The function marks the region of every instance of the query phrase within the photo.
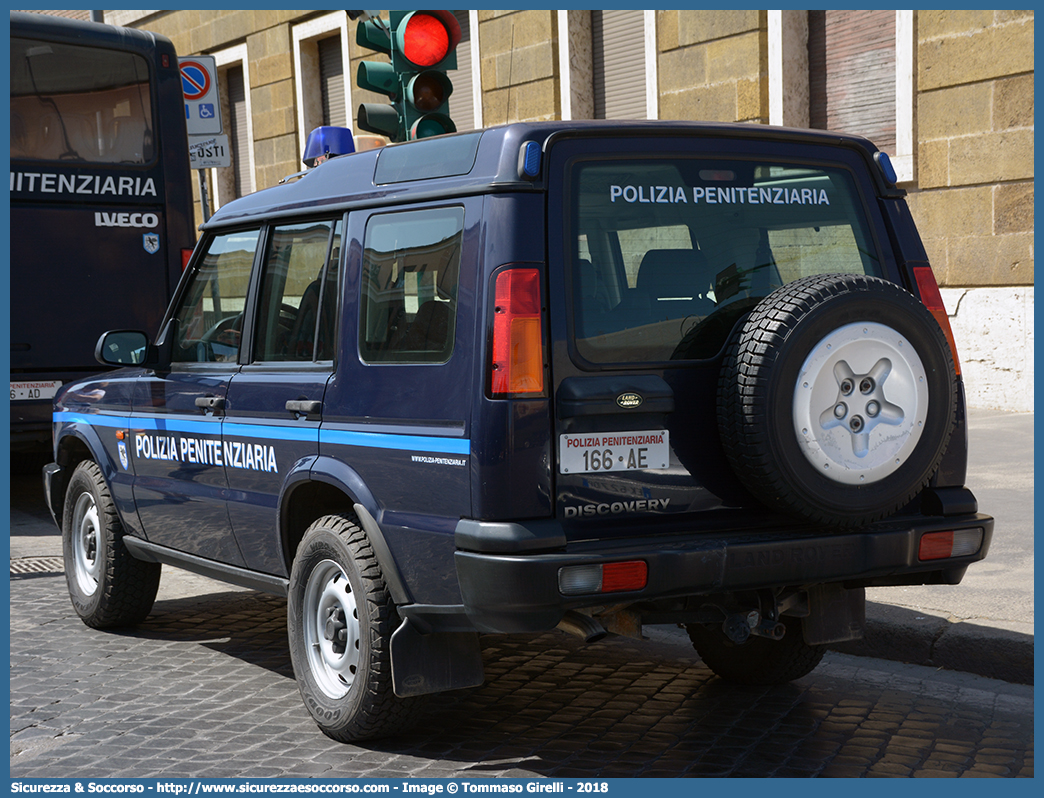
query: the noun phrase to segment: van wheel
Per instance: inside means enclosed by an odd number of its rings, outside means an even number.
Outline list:
[[[737,644],[728,639],[720,627],[697,624],[686,625],[692,645],[706,666],[721,678],[732,683],[751,685],[773,685],[786,683],[806,675],[816,668],[824,656],[827,646],[807,644],[803,639],[800,618],[782,617],[781,621],[787,629],[781,640],[772,640],[761,637],[752,637],[742,644]]]
[[[917,298],[891,282],[872,277],[840,274],[814,276],[789,283],[766,297],[730,339],[718,382],[718,424],[727,457],[739,480],[765,505],[829,527],[862,526],[892,514],[916,496],[938,468],[955,425],[957,398],[956,376],[949,345],[937,322]]]
[[[310,525],[297,551],[291,574],[288,601],[288,634],[293,668],[304,703],[321,730],[331,738],[343,742],[388,736],[412,723],[423,702],[415,698],[401,699],[393,694],[389,645],[398,617],[373,550],[354,516],[325,516]]]
[[[123,543],[123,528],[99,466],[92,461],[82,461],[71,476],[64,503],[62,527],[64,570],[73,607],[86,626],[99,629],[134,625],[144,620],[151,610],[159,587],[161,565],[134,559]]]

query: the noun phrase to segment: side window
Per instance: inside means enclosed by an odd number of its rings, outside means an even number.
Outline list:
[[[176,362],[236,362],[238,358],[246,296],[259,235],[258,229],[215,236],[210,242],[203,260],[187,289],[181,305],[174,315],[177,321],[172,359]]]
[[[374,215],[367,223],[364,241],[360,342],[360,351],[365,362],[441,363],[448,360],[452,352],[456,317],[459,268],[464,217],[464,208],[452,207]]]
[[[254,355],[256,361],[308,361],[331,358],[336,290],[336,271],[334,257],[339,257],[341,228],[341,221],[324,220],[313,222],[277,226],[273,228],[261,282]]]

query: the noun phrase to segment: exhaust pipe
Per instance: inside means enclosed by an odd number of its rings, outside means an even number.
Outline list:
[[[568,610],[556,628],[561,631],[577,636],[586,643],[593,643],[607,636],[608,632],[604,628],[597,620],[573,610]]]

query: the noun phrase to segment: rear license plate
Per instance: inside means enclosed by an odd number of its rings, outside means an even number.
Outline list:
[[[56,395],[58,388],[63,384],[59,381],[28,381],[16,382],[12,381],[10,385],[11,391],[10,397],[11,401],[23,401],[51,399]]]
[[[666,430],[573,434],[560,434],[559,459],[560,473],[566,474],[598,472],[609,472],[669,468],[669,438]]]

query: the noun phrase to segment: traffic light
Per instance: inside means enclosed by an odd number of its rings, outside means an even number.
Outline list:
[[[448,113],[448,100],[454,88],[446,72],[457,68],[456,48],[461,38],[460,24],[449,10],[422,10],[409,12],[391,11],[393,33],[392,63],[402,84],[404,121],[408,139],[415,139],[457,131]]]
[[[455,49],[461,38],[460,24],[449,10],[424,11],[391,11],[389,24],[371,16],[358,24],[356,42],[365,48],[389,54],[392,63],[363,61],[358,68],[357,82],[360,87],[390,97],[391,104],[363,103],[358,110],[358,127],[384,135],[396,142],[453,132],[457,129],[448,114],[448,100],[454,88],[446,72],[457,67]]]
[[[402,90],[396,71],[391,63],[363,61],[358,65],[357,82],[360,88],[390,97],[391,104],[367,103],[360,104],[357,116],[358,128],[387,136],[393,141],[404,141],[406,132],[401,104]],[[356,40],[361,47],[390,55],[392,47],[391,32],[382,20],[375,18],[368,18],[358,24]]]

